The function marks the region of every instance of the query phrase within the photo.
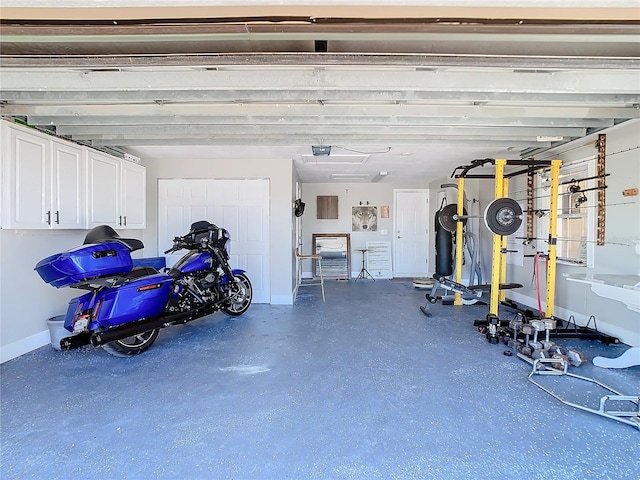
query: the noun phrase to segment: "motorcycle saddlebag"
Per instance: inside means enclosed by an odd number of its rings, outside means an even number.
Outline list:
[[[92,300],[90,307],[96,309],[97,302],[101,302],[97,315],[89,325],[90,330],[109,328],[121,324],[155,316],[161,314],[171,293],[174,278],[162,273],[157,274],[145,276],[118,287],[104,289],[99,291]]]
[[[57,288],[73,285],[92,278],[125,274],[132,270],[132,260],[129,250],[119,242],[108,242],[104,243],[92,244],[80,246],[62,253],[53,255],[42,260],[34,268],[45,282]]]

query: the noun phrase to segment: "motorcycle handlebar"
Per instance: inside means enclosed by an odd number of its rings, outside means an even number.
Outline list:
[[[194,243],[191,241],[187,240],[188,236],[183,237],[175,237],[173,241],[174,245],[168,250],[163,253],[166,254],[183,249],[184,248],[189,249],[193,249],[197,248],[202,244]]]

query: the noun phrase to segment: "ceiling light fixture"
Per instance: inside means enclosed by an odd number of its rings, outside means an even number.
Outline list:
[[[378,182],[384,178],[388,175],[388,172],[386,171],[381,171],[371,179],[371,182]]]

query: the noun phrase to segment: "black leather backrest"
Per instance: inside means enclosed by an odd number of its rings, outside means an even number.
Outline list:
[[[91,229],[87,234],[83,244],[103,243],[111,241],[118,241],[124,245],[132,252],[144,248],[144,245],[142,241],[137,239],[133,239],[121,238],[113,228],[107,225],[101,225]]]

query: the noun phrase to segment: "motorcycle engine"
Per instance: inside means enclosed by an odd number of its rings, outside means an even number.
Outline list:
[[[213,272],[208,272],[195,275],[189,275],[177,281],[174,290],[174,296],[169,300],[168,310],[172,312],[185,312],[210,304],[217,302],[219,298],[218,290],[216,287],[218,280],[218,275]]]

